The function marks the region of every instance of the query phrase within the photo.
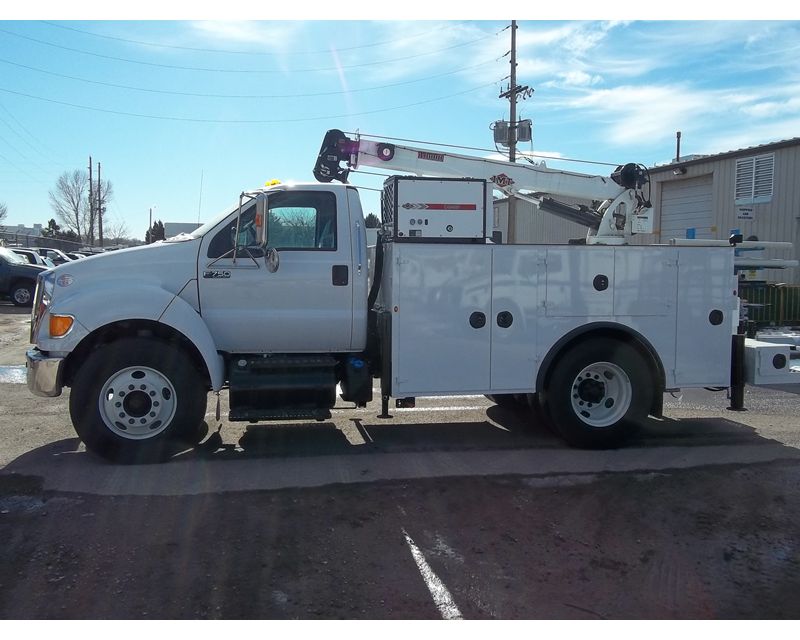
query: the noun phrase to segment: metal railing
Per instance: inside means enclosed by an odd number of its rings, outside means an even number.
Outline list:
[[[770,326],[800,326],[800,285],[740,282],[738,292],[743,304],[747,304],[746,311],[747,315],[748,333],[755,328]]]

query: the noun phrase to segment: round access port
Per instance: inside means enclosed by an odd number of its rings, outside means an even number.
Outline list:
[[[773,358],[772,362],[775,369],[781,369],[785,368],[787,360],[785,354],[776,354]]]

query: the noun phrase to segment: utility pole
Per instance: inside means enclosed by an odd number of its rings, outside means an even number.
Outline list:
[[[99,242],[99,246],[103,248],[103,227],[102,220],[104,211],[102,191],[101,170],[101,165],[99,161],[97,170],[98,174],[97,186],[98,200],[98,220]]]
[[[88,168],[89,172],[89,199],[90,215],[89,219],[90,225],[89,231],[93,231],[92,225],[94,218],[94,194],[92,174],[92,159],[89,155],[89,164]],[[89,236],[89,234],[87,231],[87,243],[91,242],[91,245],[94,245]]]
[[[148,240],[147,244],[149,244],[153,242],[152,225],[153,227],[152,218],[152,207],[150,207],[149,214]]]
[[[516,32],[517,28],[516,21],[512,20],[511,24],[510,79],[509,93],[510,113],[509,138],[509,161],[513,163],[516,159],[517,125],[517,113],[516,104],[517,100],[516,91],[517,86],[516,79]],[[509,203],[514,200],[511,197]]]
[[[517,116],[517,102],[520,98],[525,99],[532,96],[534,90],[526,85],[521,86],[517,84],[516,40],[517,20],[511,20],[511,31],[510,68],[509,84],[507,90],[500,93],[499,97],[509,99],[510,120],[507,124],[502,121],[495,122],[495,143],[499,143],[509,147],[509,162],[516,163],[516,146],[518,141],[531,141],[531,135],[530,120],[521,121],[527,126],[521,128]],[[511,243],[515,241],[516,206],[518,200],[512,195],[508,195],[508,225],[506,242]]]
[[[513,163],[516,162],[516,150],[517,134],[516,103],[517,99],[516,92],[516,69],[517,65],[516,60],[516,32],[517,28],[516,21],[512,20],[511,24],[510,83],[509,92],[510,114],[509,139],[509,161]],[[509,195],[508,202],[508,226],[507,243],[511,243],[515,240],[516,210],[516,199],[513,195]]]

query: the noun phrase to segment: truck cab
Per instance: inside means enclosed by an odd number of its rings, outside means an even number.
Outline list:
[[[276,188],[259,192],[238,210],[207,229],[203,228],[194,234],[200,237],[197,271],[198,305],[218,350],[228,353],[340,353],[363,350],[366,342],[367,300],[366,237],[360,202],[356,190],[311,184]],[[274,272],[266,263],[266,251],[256,243],[256,218],[263,206],[266,246],[280,261]],[[238,226],[239,250],[233,253]]]
[[[29,389],[39,396],[58,396],[65,385],[71,387],[70,412],[75,429],[90,449],[110,459],[128,462],[161,459],[176,442],[191,442],[204,415],[208,391],[230,390],[231,420],[327,417],[336,400],[337,383],[360,391],[348,397],[363,405],[372,397],[367,368],[352,362],[366,347],[368,282],[366,232],[357,190],[344,185],[294,184],[276,185],[241,194],[239,203],[195,231],[147,246],[113,252],[62,265],[38,280],[32,319],[31,341],[36,345],[27,357]]]

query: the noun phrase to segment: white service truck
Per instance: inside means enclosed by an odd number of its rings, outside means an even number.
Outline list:
[[[390,396],[406,407],[418,396],[484,394],[496,399],[538,402],[565,441],[583,447],[619,446],[648,414],[661,415],[663,391],[687,387],[730,387],[734,370],[749,366],[750,383],[793,381],[790,346],[771,344],[753,348],[762,358],[731,357],[739,314],[733,247],[690,244],[635,246],[626,243],[632,234],[653,229],[646,169],[636,165],[621,166],[611,177],[591,176],[354,138],[332,129],[325,137],[314,171],[317,184],[276,184],[240,195],[238,204],[190,234],[142,247],[87,258],[47,271],[38,278],[31,320],[31,348],[27,353],[28,387],[37,396],[56,396],[71,386],[69,408],[74,427],[88,449],[116,462],[143,462],[167,459],[179,446],[198,443],[209,392],[229,391],[231,421],[326,419],[340,396],[362,408],[373,399],[373,378],[380,378],[382,415],[387,415]],[[574,245],[501,245],[487,240],[493,189],[537,201],[544,209],[584,222],[589,229],[585,243]],[[361,203],[356,188],[346,184],[348,171],[362,165],[423,175],[388,177],[382,195],[383,227],[376,250],[369,255]],[[598,209],[566,207],[552,200],[554,194],[600,201]]]

